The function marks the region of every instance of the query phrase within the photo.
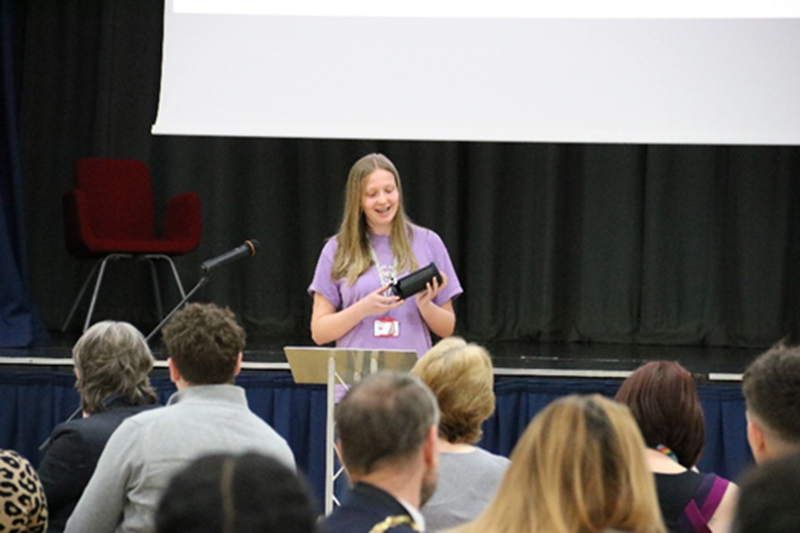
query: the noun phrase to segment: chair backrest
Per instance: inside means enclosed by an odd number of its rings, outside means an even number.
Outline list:
[[[85,193],[88,200],[89,211],[88,216],[93,233],[100,238],[135,240],[147,240],[156,238],[152,188],[150,172],[146,164],[138,160],[129,159],[83,158],[78,160],[76,170],[76,187]]]

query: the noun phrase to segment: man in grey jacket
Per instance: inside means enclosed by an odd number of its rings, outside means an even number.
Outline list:
[[[127,419],[114,433],[106,445],[91,479],[66,526],[66,533],[152,532],[154,513],[161,495],[173,474],[201,455],[224,452],[230,453],[259,452],[272,456],[294,469],[294,456],[286,441],[267,424],[248,409],[244,389],[232,384],[240,370],[246,335],[230,310],[211,304],[191,304],[176,313],[163,330],[163,340],[167,349],[170,376],[179,391],[170,398],[167,407],[145,412]]]

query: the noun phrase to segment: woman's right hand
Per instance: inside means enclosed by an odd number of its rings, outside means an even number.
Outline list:
[[[383,296],[391,285],[386,285],[369,294],[349,307],[339,310],[320,293],[314,293],[314,301],[311,322],[311,332],[312,338],[316,344],[323,345],[338,340],[365,318],[369,316],[383,314],[402,305],[405,301],[396,296]]]
[[[368,294],[357,303],[361,308],[364,317],[368,316],[381,315],[402,305],[405,301],[394,295],[386,296],[385,294],[392,286],[388,284]]]

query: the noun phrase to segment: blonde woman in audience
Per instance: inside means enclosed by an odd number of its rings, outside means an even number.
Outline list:
[[[487,509],[474,521],[453,531],[460,533],[520,533],[525,532],[580,533],[621,531],[643,533],[662,533],[666,531],[661,518],[652,477],[645,462],[643,439],[627,407],[597,395],[585,396],[571,395],[554,401],[533,419],[513,451],[509,468],[495,497]]]
[[[509,464],[508,458],[492,454],[476,446],[482,435],[481,425],[494,411],[493,370],[490,356],[483,347],[465,342],[461,337],[450,337],[440,341],[418,361],[411,372],[422,380],[433,392],[437,399],[441,414],[439,430],[440,475],[436,491],[430,500],[421,508],[426,524],[426,530],[432,532],[439,531],[465,523],[476,517],[485,507],[494,495]]]

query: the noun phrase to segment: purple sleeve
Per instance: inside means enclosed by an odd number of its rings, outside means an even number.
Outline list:
[[[308,293],[313,297],[314,293],[318,293],[325,297],[338,310],[341,306],[341,296],[338,287],[331,277],[332,268],[335,251],[337,246],[337,242],[335,238],[331,238],[326,243],[321,252],[312,281],[308,288]]]
[[[434,302],[440,306],[464,293],[445,245],[440,236],[431,230],[424,230],[425,243],[430,258],[436,265],[439,271],[444,273],[447,276],[448,282],[447,286],[434,298]],[[420,264],[420,267],[426,266],[427,262],[424,264]]]

